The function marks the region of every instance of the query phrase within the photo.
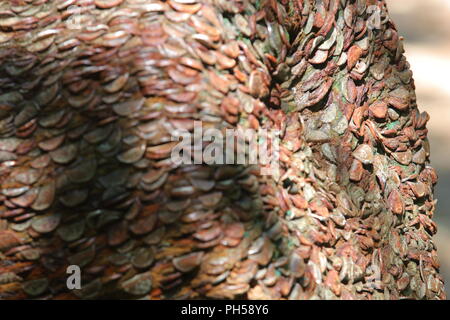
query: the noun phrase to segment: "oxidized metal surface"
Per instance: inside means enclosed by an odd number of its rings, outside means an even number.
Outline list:
[[[427,114],[418,112],[411,71],[403,55],[402,42],[382,0],[93,0],[27,1],[17,0],[0,2],[0,299],[42,298],[59,299],[113,297],[164,299],[173,298],[323,299],[445,299],[433,237],[435,233],[433,187],[438,177],[428,161]],[[182,128],[192,131],[194,119],[211,128],[278,128],[281,132],[280,176],[261,176],[256,167],[237,165],[172,165],[169,156],[174,146],[170,132]],[[71,291],[66,288],[67,265],[81,266],[83,289]]]

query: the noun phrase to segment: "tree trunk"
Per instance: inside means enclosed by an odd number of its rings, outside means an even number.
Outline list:
[[[38,298],[58,299],[123,298],[368,299],[445,299],[433,237],[435,233],[433,187],[438,177],[430,165],[426,124],[429,116],[417,110],[412,74],[403,54],[402,42],[382,0],[143,0],[29,1],[2,1],[0,19],[0,299]],[[173,134],[206,129],[253,129],[257,134],[247,143],[268,144],[272,163],[198,163],[174,163],[173,152],[179,146]],[[69,265],[80,268],[82,288],[76,290],[76,279],[66,272]],[[262,130],[279,130],[279,134],[264,136]],[[243,152],[225,149],[226,155]]]

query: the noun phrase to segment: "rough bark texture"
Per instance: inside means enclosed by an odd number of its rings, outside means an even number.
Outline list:
[[[0,2],[0,298],[13,299],[36,297],[53,299],[114,297],[183,298],[314,299],[445,299],[435,247],[430,237],[437,231],[432,219],[435,204],[432,191],[437,179],[435,171],[428,165],[427,114],[418,112],[411,73],[399,37],[383,0],[352,0],[79,0],[13,0]],[[257,166],[229,165],[174,165],[170,162],[171,132],[181,128],[193,130],[193,120],[202,120],[205,127],[228,128],[279,128],[281,175],[262,176]],[[81,266],[83,289],[71,291],[66,288],[67,265]]]

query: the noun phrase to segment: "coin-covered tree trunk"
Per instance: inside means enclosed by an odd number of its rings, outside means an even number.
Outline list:
[[[433,237],[435,233],[433,187],[438,177],[430,165],[426,125],[429,115],[418,112],[411,71],[403,53],[402,43],[383,0],[9,0],[0,3],[0,299],[136,298],[357,299],[445,299]],[[269,144],[280,143],[279,173],[261,175],[264,165],[174,164],[169,155],[178,142],[171,139],[176,130],[194,131],[194,121],[201,121],[204,128],[278,129],[280,136],[268,139]],[[80,267],[82,289],[70,290],[66,285],[68,265]]]

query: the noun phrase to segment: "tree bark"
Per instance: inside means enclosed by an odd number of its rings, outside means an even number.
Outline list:
[[[382,0],[150,0],[29,1],[2,1],[0,13],[0,299],[46,298],[51,299],[139,298],[296,299],[446,299],[432,236],[437,232],[432,217],[435,205],[432,192],[438,176],[429,163],[428,114],[418,112],[411,70],[403,54],[402,42]],[[203,129],[258,129],[257,142],[279,147],[278,172],[265,164],[175,164],[171,159],[174,132],[197,130],[199,120]],[[80,266],[83,288],[72,291],[66,286],[68,265]],[[276,136],[262,137],[262,129],[280,131]]]

